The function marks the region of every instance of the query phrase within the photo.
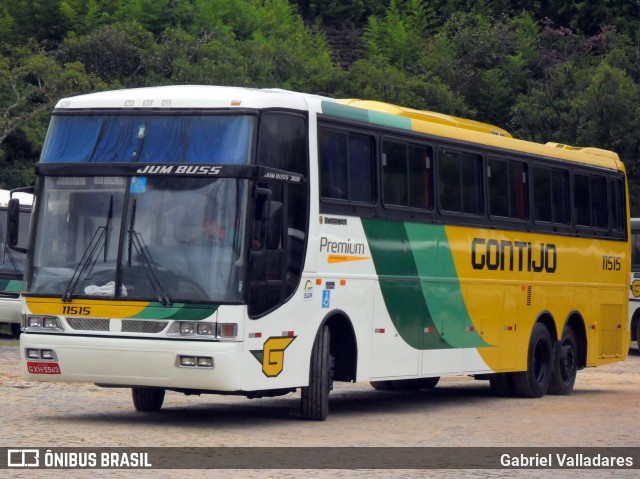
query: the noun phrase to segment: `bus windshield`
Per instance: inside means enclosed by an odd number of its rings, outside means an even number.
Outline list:
[[[67,300],[77,296],[158,301],[166,305],[176,301],[231,303],[242,300],[243,249],[248,185],[247,180],[232,178],[189,178],[98,176],[94,177],[45,177],[38,207],[33,260],[29,272],[27,291],[34,294],[58,295]]]
[[[40,162],[51,163],[76,163],[81,162],[120,163],[193,163],[246,164],[250,162],[255,119],[252,115],[117,115],[94,114],[73,116],[57,115],[52,118]]]

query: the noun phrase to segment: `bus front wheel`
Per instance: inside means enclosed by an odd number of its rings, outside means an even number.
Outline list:
[[[161,409],[165,395],[165,390],[160,388],[138,387],[132,387],[132,396],[135,409],[140,412],[155,412]]]
[[[332,388],[332,382],[333,378],[332,371],[332,358],[330,352],[330,334],[329,327],[325,325],[318,334],[315,340],[312,351],[308,386],[301,388],[301,410],[303,419],[309,420],[324,421],[328,415],[329,407],[329,393]]]
[[[548,393],[552,394],[561,395],[568,395],[573,389],[577,374],[577,342],[574,334],[571,329],[565,329],[556,349],[554,360],[554,367]]]
[[[19,337],[21,333],[21,324],[19,323],[11,323],[10,327],[11,329],[12,336],[15,338],[19,338]]]
[[[531,334],[528,352],[527,371],[521,372],[513,373],[513,384],[516,394],[521,397],[534,398],[542,397],[548,390],[552,375],[553,369],[553,349],[552,342],[549,331],[545,325],[541,323],[536,323],[533,328]]]

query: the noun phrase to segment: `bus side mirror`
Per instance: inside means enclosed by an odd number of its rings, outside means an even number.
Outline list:
[[[22,253],[26,253],[27,249],[18,246],[19,238],[20,204],[17,198],[10,199],[8,204],[7,225],[7,233],[6,244],[11,249]]]

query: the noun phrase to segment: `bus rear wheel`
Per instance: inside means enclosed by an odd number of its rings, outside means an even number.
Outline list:
[[[574,333],[571,329],[565,329],[556,349],[554,361],[554,368],[549,388],[549,394],[564,395],[570,394],[574,386],[577,374],[577,344]]]
[[[330,353],[330,334],[329,327],[325,325],[319,332],[315,340],[312,351],[308,386],[301,388],[301,410],[303,419],[308,420],[324,421],[328,415],[329,407],[329,393],[333,386],[333,360]]]
[[[546,326],[541,323],[536,323],[532,330],[528,352],[527,371],[521,372],[513,373],[513,383],[516,394],[521,397],[534,398],[542,397],[548,390],[552,375],[553,369],[553,349],[550,334]]]
[[[132,387],[132,396],[135,409],[140,412],[155,412],[161,409],[165,395],[165,390],[161,388],[137,387]]]

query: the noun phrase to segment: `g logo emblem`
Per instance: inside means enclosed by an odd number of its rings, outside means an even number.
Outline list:
[[[282,372],[284,365],[284,352],[287,348],[294,340],[296,336],[290,337],[271,337],[265,341],[262,350],[254,350],[250,351],[255,358],[262,364],[262,372],[268,377],[276,377]]]

